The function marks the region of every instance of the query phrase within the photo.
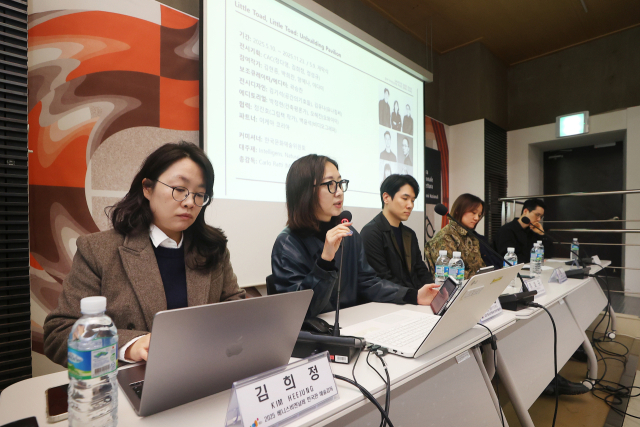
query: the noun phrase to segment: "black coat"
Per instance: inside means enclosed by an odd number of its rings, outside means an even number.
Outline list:
[[[379,101],[379,124],[383,126],[390,127],[391,127],[390,119],[391,117],[391,112],[389,104],[383,99]]]
[[[413,120],[411,116],[405,115],[403,119],[402,132],[411,135],[413,135]]]
[[[359,233],[352,226],[353,235],[343,239],[343,246],[337,251],[334,259],[335,269],[329,272],[318,265],[325,244],[313,235],[303,235],[293,232],[287,227],[279,234],[273,247],[271,261],[276,291],[280,293],[311,289],[314,293],[306,317],[314,317],[321,313],[335,311],[338,284],[340,260],[343,251],[340,306],[344,308],[368,302],[386,302],[402,304],[408,289],[378,277],[367,262]]]
[[[529,263],[530,259],[530,252],[535,242],[542,240],[545,251],[545,259],[553,258],[554,252],[553,241],[546,236],[541,236],[528,228],[522,228],[517,218],[502,226],[498,231],[494,239],[494,247],[496,251],[504,256],[507,252],[507,247],[513,247],[518,258],[518,263]]]
[[[401,224],[402,237],[405,255],[403,259],[395,236],[387,219],[381,213],[364,226],[361,232],[367,261],[380,277],[409,288],[418,290],[423,286],[434,282],[433,276],[422,258],[422,252],[415,233],[412,229]]]

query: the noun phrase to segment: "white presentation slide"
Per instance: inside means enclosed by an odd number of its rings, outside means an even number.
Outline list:
[[[206,222],[226,232],[234,270],[241,286],[264,285],[266,276],[271,273],[271,250],[276,237],[285,228],[287,218],[285,185],[288,169],[296,159],[312,153],[331,157],[338,162],[341,176],[350,181],[344,200],[345,209],[352,211],[354,227],[359,230],[381,211],[379,188],[382,180],[392,173],[412,174],[421,185],[424,181],[424,144],[423,81],[418,78],[428,72],[414,67],[406,60],[316,4],[306,0],[205,0],[202,19],[203,31],[203,126],[204,148],[213,164],[215,172],[214,198],[206,213]],[[413,229],[422,245],[424,229],[422,191],[406,224]],[[302,5],[311,10],[298,10]]]
[[[410,174],[423,183],[423,143],[424,139],[423,82],[371,52],[286,5],[274,0],[209,0],[204,18],[206,61],[204,67],[206,112],[204,118],[206,133],[205,147],[216,173],[214,198],[252,201],[285,202],[285,180],[290,166],[296,159],[311,153],[328,156],[338,161],[342,178],[350,180],[345,206],[380,209],[379,187],[383,179],[391,173]],[[415,211],[424,211],[424,203],[416,203]]]

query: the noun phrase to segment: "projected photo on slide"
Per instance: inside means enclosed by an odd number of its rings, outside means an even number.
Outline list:
[[[390,116],[391,118],[391,112],[389,102],[390,92],[388,87],[383,87],[381,98],[379,102],[379,125],[387,127],[391,127]]]
[[[397,135],[397,152],[398,154],[397,159],[398,163],[402,164],[406,166],[411,170],[413,169],[413,161],[412,157],[413,147],[413,138],[399,133]]]
[[[379,163],[380,175],[380,184],[389,176],[395,173],[397,173],[397,165],[394,161],[394,163],[382,160],[381,159]]]
[[[402,117],[400,109],[400,105],[398,101],[396,100],[394,101],[393,102],[393,109],[391,115],[391,125],[393,130],[401,131],[402,129]]]
[[[386,161],[395,163],[397,161],[395,137],[396,133],[384,127],[380,127],[380,159]]]
[[[402,132],[406,134],[413,135],[413,121],[410,104],[406,104],[405,107],[405,116],[403,117],[402,126]]]

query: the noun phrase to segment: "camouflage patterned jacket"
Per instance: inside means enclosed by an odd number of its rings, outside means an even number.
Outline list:
[[[427,261],[432,272],[435,271],[435,263],[439,255],[439,250],[447,250],[448,257],[452,259],[453,251],[460,251],[462,259],[465,265],[465,280],[471,277],[482,267],[486,267],[482,258],[478,241],[472,237],[468,235],[467,231],[463,229],[451,221],[448,225],[443,228],[429,241],[425,245],[425,250]]]

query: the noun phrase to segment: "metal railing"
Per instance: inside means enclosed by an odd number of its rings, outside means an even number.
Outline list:
[[[543,199],[561,197],[574,197],[597,196],[640,194],[640,188],[633,190],[628,190],[597,192],[581,192],[561,194],[511,197],[500,198],[499,201],[502,202],[501,211],[501,221],[503,225],[516,218],[516,204],[523,204],[522,200],[538,198]],[[572,228],[568,229],[549,229],[549,231],[562,232],[601,233],[626,234],[636,234],[640,233],[640,229],[593,229]],[[566,221],[568,220],[545,221],[545,223],[615,223],[640,222],[640,219],[621,219],[614,217],[615,218],[602,220],[586,220]],[[581,242],[580,245],[625,246],[640,246],[640,244],[626,243],[589,243]],[[617,266],[610,266],[605,268],[629,270],[640,270],[640,268]],[[563,245],[571,245],[571,242],[556,242]]]

